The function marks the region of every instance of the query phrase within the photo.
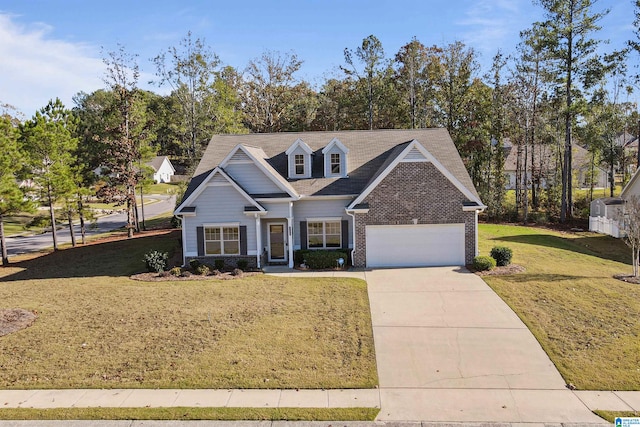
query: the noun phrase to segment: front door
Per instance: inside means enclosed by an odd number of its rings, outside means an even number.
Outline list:
[[[268,258],[269,262],[287,262],[286,239],[286,225],[283,223],[269,223],[268,243],[269,249]]]

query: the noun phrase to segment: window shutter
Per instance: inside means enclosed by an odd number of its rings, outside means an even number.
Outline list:
[[[240,246],[240,254],[243,255],[247,255],[247,226],[243,225],[242,224],[239,228]]]
[[[301,249],[305,250],[308,249],[307,244],[307,222],[305,221],[301,221],[300,224],[300,239]]]
[[[343,248],[347,249],[349,246],[348,242],[349,232],[349,227],[348,220],[342,220],[341,222],[342,248]]]
[[[197,239],[197,250],[198,256],[203,256],[205,255],[204,244],[204,230],[202,226],[198,227],[196,227]]]

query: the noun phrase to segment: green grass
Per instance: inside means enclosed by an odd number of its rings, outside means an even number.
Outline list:
[[[614,273],[631,274],[630,251],[622,241],[593,233],[572,233],[558,232],[542,228],[481,224],[479,230],[481,254],[488,254],[492,246],[503,245],[512,248],[514,253],[512,262],[524,266],[527,272],[509,276],[485,276],[485,280],[516,312],[534,334],[557,367],[567,383],[572,383],[579,389],[610,390],[640,390],[640,286],[623,282],[613,278]]]
[[[373,421],[379,412],[378,408],[214,408],[172,407],[170,408],[81,408],[35,409],[24,408],[8,409],[0,409],[0,419],[7,420],[184,420],[264,420],[277,421],[281,420],[292,421]]]
[[[615,418],[620,417],[637,417],[640,415],[636,412],[619,412],[613,411],[595,410],[594,413],[609,422],[613,424],[615,422]]]
[[[0,338],[3,350],[0,354],[0,387],[10,389],[63,388],[370,388],[378,384],[366,283],[356,279],[284,278],[262,275],[232,280],[142,282],[129,279],[129,275],[144,269],[143,254],[151,249],[171,252],[179,239],[179,230],[170,233],[82,246],[16,262],[0,270],[0,308],[18,307],[37,312],[38,318],[31,327]]]

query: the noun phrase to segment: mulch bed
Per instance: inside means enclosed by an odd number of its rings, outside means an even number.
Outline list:
[[[521,273],[525,271],[525,267],[515,264],[510,264],[506,266],[496,267],[494,269],[485,271],[477,271],[474,273],[480,276],[503,275],[508,275]]]
[[[146,273],[141,273],[130,276],[130,279],[142,281],[154,282],[161,281],[198,281],[215,279],[216,280],[230,280],[264,274],[261,272],[244,272],[239,275],[235,275],[231,272],[224,272],[217,275],[203,275],[193,274],[189,276],[176,276],[172,275],[162,276],[154,272],[144,272]]]
[[[37,317],[35,313],[19,308],[14,308],[12,309],[0,309],[0,337],[1,337],[28,327],[33,324]]]

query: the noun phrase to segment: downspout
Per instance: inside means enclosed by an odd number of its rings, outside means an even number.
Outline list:
[[[355,212],[351,211],[345,209],[345,211],[348,215],[352,217],[352,240],[353,244],[352,245],[351,256],[352,266],[355,266],[355,260],[356,240],[356,236],[355,232],[356,228],[355,219]]]
[[[177,215],[175,216],[180,216],[182,229],[181,228],[182,242],[182,255],[183,261],[182,266],[184,267],[187,265],[186,260],[186,227],[185,223],[186,221],[186,217],[184,216]]]

